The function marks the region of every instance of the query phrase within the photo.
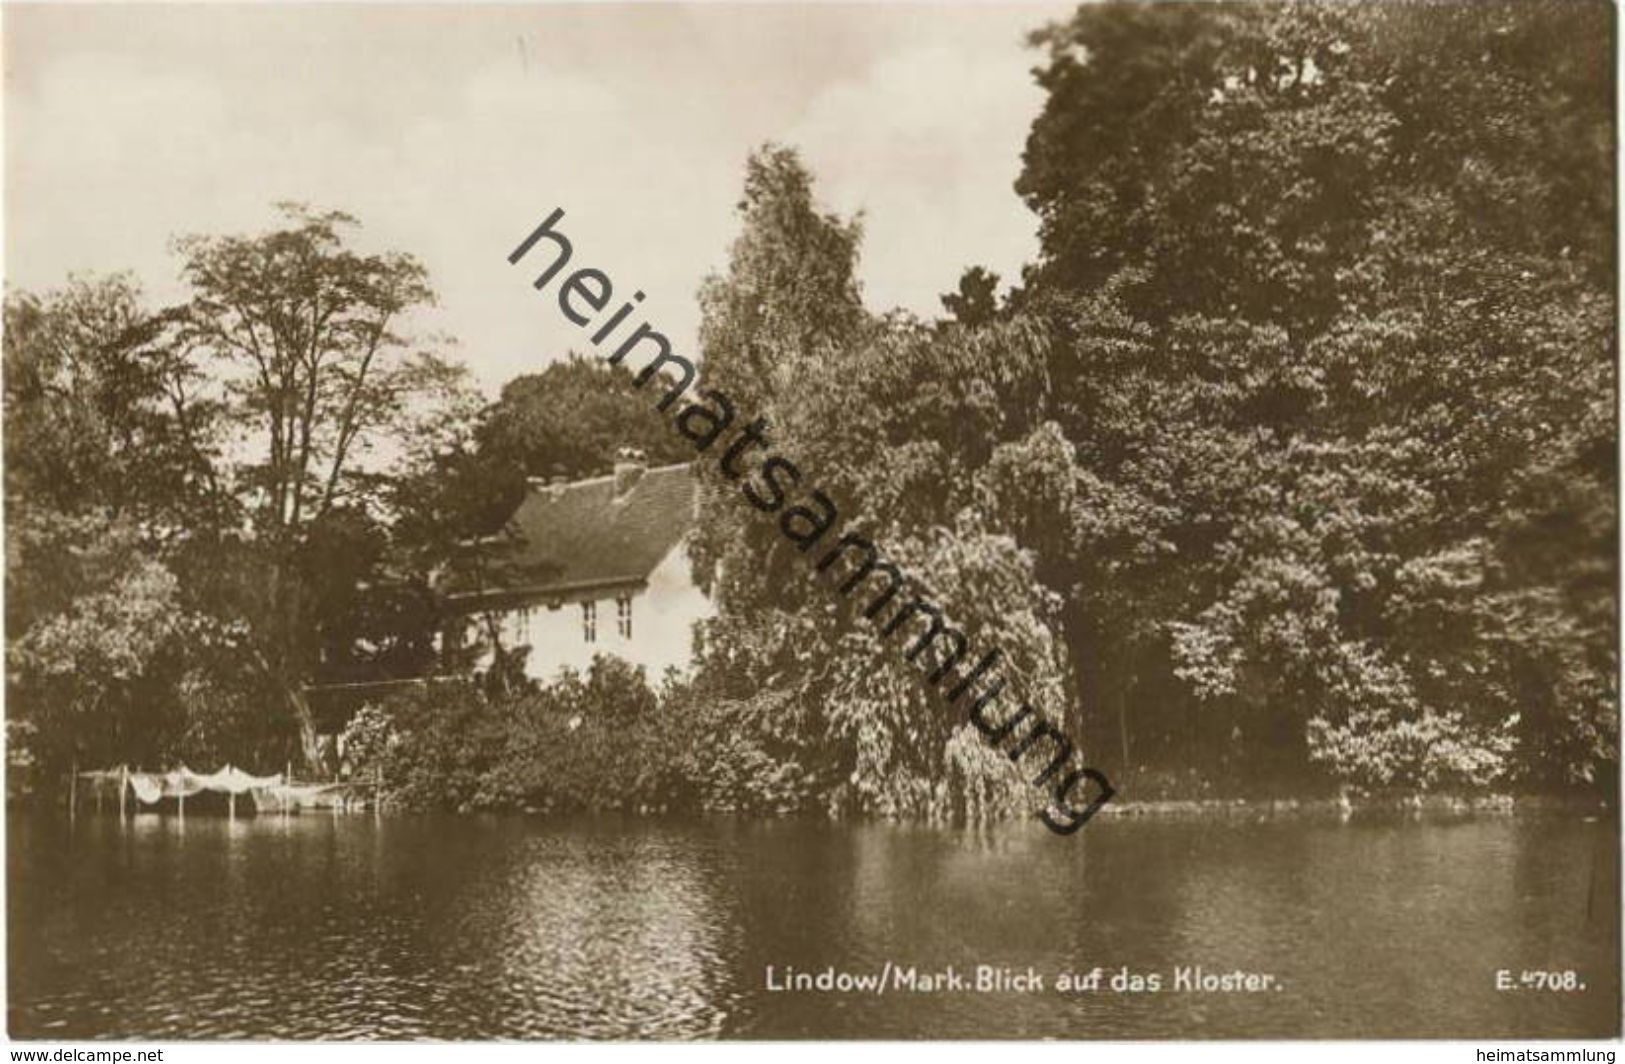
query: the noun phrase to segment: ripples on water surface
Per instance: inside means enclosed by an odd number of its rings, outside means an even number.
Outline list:
[[[166,818],[146,814],[121,826],[115,817],[9,819],[9,1027],[14,1037],[247,1038],[1165,1037],[1596,1036],[1618,1032],[1618,861],[1613,820],[1497,818],[1441,823],[1179,823],[1108,820],[1064,841],[1028,825],[987,832],[880,825],[371,817]],[[1266,995],[889,994],[883,997],[766,992],[764,967],[876,971],[886,960],[932,968],[989,964],[1053,974],[1100,965],[1167,972],[1182,963],[1276,972],[1286,989]],[[1496,968],[1579,968],[1589,987],[1581,994],[1496,993]]]

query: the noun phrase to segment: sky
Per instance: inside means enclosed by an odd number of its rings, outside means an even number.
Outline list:
[[[170,241],[179,234],[263,232],[275,223],[274,202],[293,200],[359,217],[358,247],[412,252],[428,267],[440,304],[415,324],[424,334],[444,335],[490,396],[508,379],[590,345],[505,257],[555,207],[580,264],[601,268],[619,289],[643,289],[647,319],[690,352],[699,318],[695,294],[705,275],[725,269],[746,156],[770,139],[801,150],[824,208],[865,218],[860,278],[871,310],[903,307],[932,317],[966,265],[984,264],[1011,281],[1036,250],[1036,220],[1013,191],[1027,130],[1042,102],[1025,33],[1070,11],[1069,4],[600,4],[449,6],[412,5],[4,6],[5,266],[7,289],[50,290],[75,273],[134,272],[155,305],[183,298]]]

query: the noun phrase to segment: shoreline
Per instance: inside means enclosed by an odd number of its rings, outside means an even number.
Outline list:
[[[1471,816],[1487,814],[1505,816],[1558,813],[1586,813],[1604,816],[1617,808],[1603,796],[1490,793],[1486,794],[1410,794],[1382,796],[1312,798],[1158,799],[1109,804],[1096,815],[1109,818],[1214,819],[1243,817],[1255,819],[1325,818],[1340,819],[1398,816]]]
[[[1617,816],[1617,804],[1604,794],[1514,794],[1502,792],[1473,794],[1407,794],[1359,797],[1150,799],[1107,803],[1094,815],[1102,820],[1221,821],[1318,820],[1465,819],[1483,816],[1505,817],[1563,815],[1587,817]],[[768,822],[807,820],[834,824],[867,822],[925,826],[968,826],[966,822],[938,816],[837,815],[814,810],[766,812],[659,806],[560,809],[550,807],[410,808],[385,800],[381,809],[368,799],[334,810],[327,806],[292,809],[292,815],[434,815],[568,820],[583,817],[625,817],[639,820],[713,818]],[[7,815],[38,813],[58,806],[56,801],[13,795],[6,802]],[[1024,820],[1031,816],[1013,816],[967,822],[975,827]],[[152,806],[135,809],[135,814],[175,816],[173,809]],[[213,819],[221,810],[200,809],[192,815]],[[245,812],[246,817],[277,817],[277,812]],[[92,813],[81,806],[78,816]],[[94,815],[118,815],[110,811]]]

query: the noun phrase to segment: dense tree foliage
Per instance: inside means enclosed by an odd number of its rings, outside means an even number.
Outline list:
[[[378,781],[387,802],[409,809],[566,811],[712,807],[707,746],[724,738],[701,727],[685,709],[686,693],[670,684],[657,694],[641,672],[614,658],[599,657],[585,673],[567,671],[554,682],[515,692],[495,693],[461,679],[410,690],[357,714],[345,731],[346,769],[352,778]]]
[[[703,388],[728,393],[744,418],[762,417],[774,451],[788,457],[840,510],[842,531],[867,535],[969,634],[1005,649],[1009,674],[1025,696],[1062,722],[1067,716],[1066,682],[1049,624],[1057,602],[1032,579],[1032,561],[985,507],[984,477],[999,446],[1038,430],[1043,414],[1043,338],[1014,325],[940,332],[900,314],[876,319],[863,309],[855,282],[859,228],[814,207],[810,176],[791,151],[769,146],[748,162],[741,221],[727,273],[709,280],[702,293]],[[777,522],[748,507],[714,462],[700,465],[717,490],[708,493],[696,556],[713,578],[722,615],[705,631],[706,655],[696,690],[726,707],[728,733],[751,750],[760,772],[803,788],[800,804],[897,815],[1004,812],[1035,803],[1019,774],[922,680],[921,671],[878,631],[903,604],[868,621],[862,594],[844,601],[834,588],[843,573],[816,574],[809,557],[781,534]]]
[[[192,290],[178,340],[223,387],[224,409],[232,425],[243,428],[260,455],[234,464],[230,482],[254,543],[252,580],[230,579],[212,590],[248,621],[253,659],[297,722],[306,759],[315,757],[315,720],[303,691],[321,661],[325,618],[346,615],[332,589],[377,578],[377,552],[369,547],[386,479],[362,461],[370,448],[415,436],[440,397],[451,397],[461,383],[462,369],[419,347],[401,330],[414,310],[434,300],[422,264],[402,253],[366,255],[345,245],[344,230],[356,220],[339,212],[320,214],[285,205],[286,227],[258,236],[190,237],[179,241],[183,276]]]
[[[401,590],[405,567],[389,528],[401,478],[361,459],[373,447],[411,453],[411,441],[429,439],[460,391],[460,371],[398,335],[396,323],[431,296],[420,266],[404,255],[366,256],[345,246],[348,217],[287,208],[287,227],[258,236],[189,238],[177,243],[191,299],[155,314],[123,278],[75,282],[59,293],[8,297],[5,334],[8,657],[8,719],[30,735],[30,756],[58,767],[78,755],[163,765],[187,757],[281,766],[292,750],[313,757],[315,725],[304,689],[366,656],[414,674],[428,664],[423,596]]]
[[[791,149],[768,145],[747,161],[737,240],[700,293],[703,366],[689,401],[726,394],[742,426],[760,417],[766,447],[796,463],[797,504],[821,491],[847,530],[869,535],[976,644],[1003,647],[1007,682],[1084,744],[1124,797],[1358,789],[1552,788],[1606,782],[1618,768],[1611,13],[1603,4],[1537,0],[1464,4],[1091,4],[1033,35],[1045,103],[1032,125],[1016,190],[1037,215],[1041,251],[1011,292],[983,267],[965,269],[938,322],[864,307],[857,278],[862,227],[817,207],[812,176]],[[154,313],[121,277],[5,301],[8,721],[13,755],[38,762],[225,760],[266,768],[313,741],[311,682],[452,673],[352,722],[350,757],[407,805],[444,807],[814,809],[908,815],[997,815],[1034,804],[1028,777],[940,701],[914,661],[799,546],[740,494],[762,471],[725,472],[676,407],[663,419],[626,369],[575,356],[514,380],[487,406],[407,326],[433,294],[411,256],[355,251],[348,216],[290,208],[272,233],[180,241],[186,304]],[[705,490],[692,556],[717,605],[692,683],[661,689],[612,661],[538,688],[504,660],[482,677],[434,652],[435,577],[482,560],[532,477],[603,473],[624,445],[659,463],[696,459]]]
[[[635,389],[629,368],[605,363],[602,359],[573,355],[536,373],[521,375],[505,384],[498,400],[484,415],[474,435],[479,453],[496,475],[583,478],[609,472],[620,448],[638,449],[652,465],[690,460],[693,451],[652,412],[646,395]]]
[[[931,574],[962,622],[1031,617],[1030,647],[1052,629],[1060,639],[1025,667],[1078,713],[1096,757],[1136,792],[1565,784],[1605,778],[1618,763],[1614,667],[1613,264],[1607,11],[1599,5],[1161,5],[1097,4],[1035,34],[1047,103],[1033,127],[1018,188],[1040,217],[1042,254],[1002,308],[987,270],[967,270],[936,328],[863,312],[854,281],[858,229],[813,207],[810,177],[779,148],[751,159],[731,269],[702,292],[707,382],[753,398],[777,443],[897,553]],[[916,781],[950,784],[942,714],[858,632],[819,614],[833,610],[776,531],[720,494],[706,522],[724,611],[709,633],[715,682],[739,701],[742,728],[811,785],[881,810],[930,807],[905,796]]]
[[[1043,252],[1017,301],[1056,330],[1052,373],[1070,454],[1056,508],[1023,540],[1056,552],[1051,584],[1068,597],[1069,636],[1096,735],[1116,731],[1122,766],[1243,770],[1254,778],[1309,770],[1369,785],[1584,780],[1618,761],[1614,647],[1613,284],[1608,11],[1599,4],[1097,5],[1039,33],[1048,103],[1032,130],[1019,189],[1041,218]]]
[[[265,729],[236,716],[239,627],[200,608],[185,587],[194,528],[220,519],[212,493],[214,405],[189,393],[190,371],[166,336],[167,318],[148,314],[131,280],[114,277],[75,280],[62,290],[42,295],[16,294],[5,303],[5,435],[7,696],[8,750],[20,782],[54,781],[56,769],[72,763],[133,755],[163,763],[193,749],[242,751],[263,738]]]

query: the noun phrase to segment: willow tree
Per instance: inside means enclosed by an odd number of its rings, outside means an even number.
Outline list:
[[[1057,602],[1034,581],[1032,554],[1016,544],[1001,513],[984,505],[993,455],[1045,431],[1044,340],[1024,321],[935,329],[901,312],[871,316],[862,305],[857,280],[859,224],[818,208],[811,175],[792,151],[769,146],[750,158],[728,267],[702,288],[703,388],[729,394],[742,417],[762,417],[771,448],[792,460],[840,512],[840,529],[870,537],[910,578],[910,592],[935,603],[979,647],[1000,646],[1011,687],[1057,726],[1073,725],[1066,664],[1050,631]],[[815,567],[819,553],[788,540],[783,525],[751,507],[715,461],[700,462],[714,489],[706,493],[694,554],[715,579],[719,615],[704,626],[698,685],[704,700],[722,708],[706,725],[729,738],[705,778],[724,781],[725,800],[788,808],[803,805],[899,816],[1012,814],[1042,805],[1045,794],[971,726],[962,705],[949,706],[919,660],[902,651],[913,637],[884,631],[904,611],[900,604],[869,615],[867,593],[845,596],[834,576]]]
[[[461,370],[417,346],[406,330],[414,312],[435,302],[426,271],[414,257],[401,253],[364,254],[346,245],[346,231],[359,224],[349,215],[283,204],[281,228],[254,236],[192,236],[178,241],[184,276],[193,291],[181,337],[193,355],[210,361],[244,445],[225,480],[242,509],[244,530],[222,530],[221,548],[234,562],[217,572],[214,593],[248,624],[254,660],[271,691],[297,724],[307,761],[316,757],[315,723],[304,690],[317,664],[320,620],[315,611],[316,574],[332,570],[310,562],[326,525],[379,514],[385,480],[364,456],[399,450],[439,397],[457,385]]]

